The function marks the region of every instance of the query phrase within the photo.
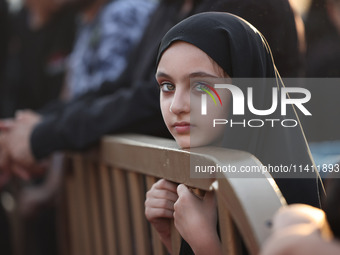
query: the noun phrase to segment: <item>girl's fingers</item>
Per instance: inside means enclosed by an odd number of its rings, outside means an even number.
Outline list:
[[[186,196],[189,196],[194,195],[192,193],[187,186],[183,184],[179,184],[177,187],[177,191],[178,197],[182,198]]]
[[[149,207],[145,209],[145,212],[146,218],[150,221],[154,220],[152,219],[163,218],[173,218],[173,215],[174,211],[172,210],[161,208],[155,208]]]
[[[164,199],[169,200],[175,202],[177,201],[178,197],[177,193],[175,193],[165,190],[154,190],[153,192],[147,193],[147,197],[159,199]]]
[[[154,184],[155,188],[160,189],[162,189],[167,190],[172,192],[176,192],[177,186],[178,185],[174,183],[166,180],[165,179],[161,179],[159,180]]]
[[[154,185],[155,188],[160,189],[169,190],[167,191],[175,192],[176,194],[177,190],[177,184],[174,183],[166,180],[165,179],[161,179],[157,181]]]
[[[174,202],[166,199],[147,199],[145,202],[145,207],[152,208],[161,208],[170,210],[174,210]]]
[[[178,198],[176,190],[177,186],[176,184],[170,182],[163,179],[161,179],[153,185],[149,191],[147,192],[146,197],[148,199],[156,198],[157,199],[164,199],[169,200],[175,202],[177,199]]]
[[[177,188],[178,197],[185,200],[188,198],[195,198],[199,200],[202,200],[202,198],[196,194],[195,194],[193,190],[189,188],[185,185],[183,184],[179,184]]]

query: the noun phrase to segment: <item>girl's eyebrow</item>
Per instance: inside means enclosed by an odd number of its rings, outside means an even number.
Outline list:
[[[170,79],[171,77],[171,76],[163,72],[160,71],[156,73],[156,78],[162,77]]]
[[[204,72],[193,72],[195,73],[191,73],[189,76],[189,78],[203,77],[218,78],[219,78],[218,76]]]
[[[190,78],[205,77],[215,78],[219,78],[218,76],[210,74],[205,72],[200,71],[198,72],[191,73],[187,76]],[[156,78],[162,77],[171,79],[171,76],[163,72],[160,71],[156,73]]]

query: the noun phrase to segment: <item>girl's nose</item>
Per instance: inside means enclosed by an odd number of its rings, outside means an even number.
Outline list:
[[[177,90],[174,95],[169,111],[175,114],[189,113],[190,111],[190,93],[178,90]]]

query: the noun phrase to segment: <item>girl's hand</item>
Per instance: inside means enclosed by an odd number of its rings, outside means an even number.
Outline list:
[[[177,229],[181,235],[190,245],[196,255],[201,254],[222,254],[221,244],[217,232],[217,214],[215,197],[213,192],[207,192],[202,200],[195,195],[184,185],[180,184],[177,188],[178,197],[179,197],[174,206],[175,210],[174,215],[174,222]]]
[[[174,208],[174,204],[178,198],[176,188],[177,190],[177,185],[171,182],[162,179],[157,181],[146,194],[145,209],[145,215],[148,220],[155,228],[159,234],[162,241],[167,248],[171,254],[171,219],[173,218]]]

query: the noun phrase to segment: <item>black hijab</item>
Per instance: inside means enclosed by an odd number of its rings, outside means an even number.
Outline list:
[[[157,66],[163,53],[174,41],[183,41],[192,44],[200,49],[216,62],[233,80],[233,84],[238,86],[246,96],[248,87],[254,87],[254,104],[256,109],[269,109],[272,103],[272,88],[277,87],[279,92],[284,86],[275,67],[269,47],[261,33],[248,22],[232,14],[217,12],[206,12],[189,17],[172,28],[163,38],[160,45],[157,60]],[[269,126],[268,124],[260,128],[241,127],[237,128],[226,127],[223,143],[223,147],[248,151],[257,157],[264,165],[297,167],[300,165],[307,166],[311,169],[313,162],[300,124],[293,128],[282,127],[282,125]],[[273,175],[281,191],[288,203],[304,203],[319,207],[318,184],[317,173],[304,172],[303,178],[299,173],[290,173],[289,178],[280,178],[288,175],[279,173]],[[281,116],[280,103],[278,103],[278,109],[272,114],[262,118],[246,111],[244,116],[228,116],[239,123],[243,119],[277,119],[281,121],[287,119],[294,119],[299,123],[297,115],[293,107],[288,104],[286,116]],[[278,102],[281,102],[279,93]]]
[[[297,29],[294,13],[290,6],[289,1],[285,0],[223,0],[213,6],[212,11],[219,11],[223,10],[243,18],[260,30],[265,37],[269,44],[275,60],[276,65],[282,77],[297,77],[304,73],[304,65],[303,67],[304,57],[300,48],[304,38],[300,33],[302,33],[301,29]]]

